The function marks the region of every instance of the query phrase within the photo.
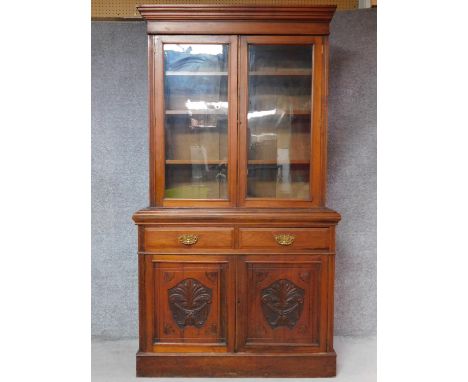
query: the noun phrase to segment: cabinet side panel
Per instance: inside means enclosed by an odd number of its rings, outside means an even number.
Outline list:
[[[333,351],[333,342],[334,320],[334,285],[335,263],[335,255],[330,255],[328,258],[328,293],[327,300],[328,304],[327,321],[327,351]]]
[[[164,131],[165,117],[164,112],[165,108],[164,93],[164,72],[163,45],[160,36],[154,38],[153,50],[154,48],[153,58],[154,74],[150,86],[153,89],[154,99],[150,107],[154,109],[151,129],[153,130],[152,152],[154,153],[154,169],[155,173],[152,175],[156,178],[155,185],[156,205],[162,205],[163,203],[165,184],[165,136]]]
[[[326,205],[327,179],[327,163],[328,129],[328,103],[329,57],[329,37],[325,35],[322,39],[323,48],[322,61],[322,93],[321,130],[322,153],[321,158],[321,187],[322,185],[321,194],[321,205]]]
[[[145,261],[144,263],[145,256],[140,254],[138,256],[138,283],[139,287],[138,296],[139,320],[139,351],[148,351],[145,340],[146,339],[145,312],[146,309],[145,304]]]
[[[148,37],[148,117],[149,139],[149,151],[150,155],[149,160],[149,177],[150,185],[149,183],[150,206],[156,206],[156,182],[155,169],[156,171],[155,162],[155,112],[156,114],[155,105],[155,88],[154,83],[155,73],[154,50],[154,43],[155,37],[150,35]]]
[[[322,87],[323,65],[323,49],[322,40],[319,38],[314,46],[313,63],[314,70],[313,89],[313,107],[312,130],[312,157],[311,176],[312,182],[311,186],[314,204],[318,206],[323,205],[323,197],[322,192],[324,179],[322,169],[322,162],[321,162],[324,151],[322,128],[322,97],[323,91]]]
[[[139,263],[139,341],[140,351],[151,351],[153,334],[153,313],[154,309],[153,302],[153,296],[154,292],[153,287],[153,268],[150,256],[140,254],[138,255]]]

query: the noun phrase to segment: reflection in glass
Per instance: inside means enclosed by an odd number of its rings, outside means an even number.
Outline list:
[[[248,165],[247,198],[304,199],[309,199],[310,195],[309,189],[311,124],[312,62],[312,45],[249,45],[248,108],[247,122],[248,148]]]
[[[164,51],[165,125],[166,178],[165,185],[165,198],[200,199],[227,199],[227,155],[228,77],[227,73],[228,55],[228,44],[164,44]]]

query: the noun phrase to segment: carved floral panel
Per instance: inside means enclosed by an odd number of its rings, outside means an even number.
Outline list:
[[[290,328],[294,327],[299,319],[303,308],[305,291],[289,280],[285,279],[281,279],[276,281],[267,287],[261,290],[261,298],[262,310],[265,318],[271,327],[274,328],[282,326],[286,326]]]
[[[201,283],[197,279],[189,278],[183,280],[174,287],[168,290],[169,306],[171,310],[174,320],[180,328],[184,328],[187,326],[194,326],[197,328],[201,328],[205,323],[208,317],[212,300],[212,290]]]

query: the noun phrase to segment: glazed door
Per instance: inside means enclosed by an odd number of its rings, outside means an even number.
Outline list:
[[[246,351],[286,352],[291,349],[302,352],[319,352],[326,351],[327,319],[327,292],[328,260],[327,255],[289,255],[258,255],[240,256],[238,261],[237,288],[238,293],[236,325],[237,340],[236,345],[237,351]]]
[[[231,206],[236,204],[237,160],[237,37],[223,36],[153,36],[155,62],[152,71],[154,75],[152,94],[154,113],[151,125],[155,127],[151,138],[154,162],[152,173],[154,186],[153,205],[198,207]]]
[[[322,133],[322,104],[321,83],[324,79],[322,43],[321,37],[292,36],[241,36],[240,53],[240,148],[239,152],[240,198],[240,205],[255,207],[307,207],[321,205],[323,192],[321,184],[324,171],[320,158],[325,139]]]

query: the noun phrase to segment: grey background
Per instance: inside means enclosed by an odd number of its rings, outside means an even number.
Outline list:
[[[137,234],[131,218],[133,212],[148,205],[147,93],[146,55],[147,43],[144,22],[92,22],[92,335],[100,338],[117,339],[137,336]],[[329,113],[329,162],[328,205],[343,215],[337,231],[335,335],[374,335],[376,331],[376,10],[361,10],[356,11],[337,12],[332,23]]]

